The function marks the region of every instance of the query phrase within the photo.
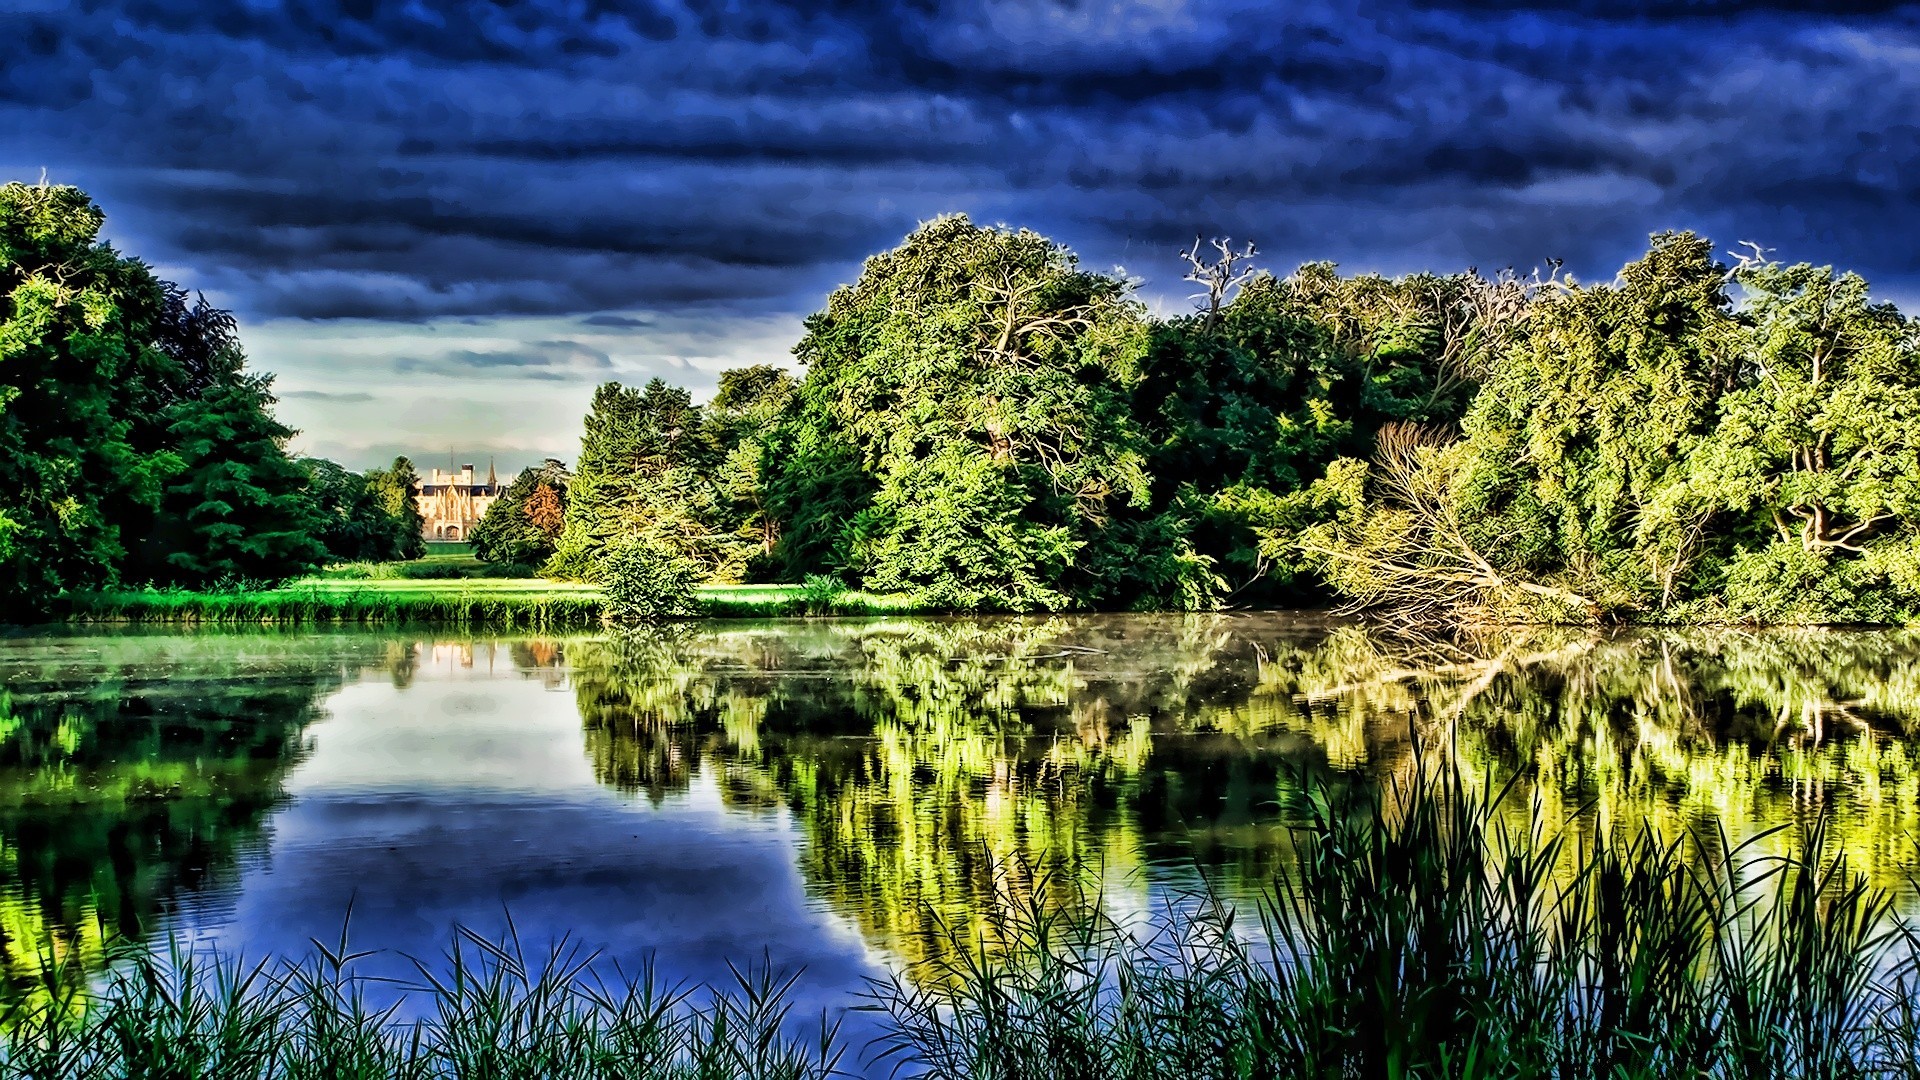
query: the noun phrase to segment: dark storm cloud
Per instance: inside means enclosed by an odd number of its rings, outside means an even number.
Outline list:
[[[85,185],[105,202],[117,241],[257,316],[390,319],[705,310],[716,314],[802,312],[919,221],[948,210],[1039,229],[1076,246],[1095,267],[1123,262],[1164,296],[1183,296],[1171,251],[1199,232],[1255,238],[1277,267],[1316,257],[1388,271],[1565,260],[1583,275],[1607,275],[1657,228],[1700,227],[1723,243],[1757,238],[1787,256],[1855,265],[1895,290],[1920,287],[1920,147],[1911,120],[1920,105],[1920,28],[1906,6],[1702,0],[1562,5],[1514,0],[1307,0],[1277,5],[1234,0],[1016,0],[910,4],[580,0],[526,2],[293,0],[236,5],[177,0],[18,4],[0,30],[0,164]],[[433,355],[411,369],[492,368],[568,378],[590,370],[540,347],[513,354]],[[587,327],[644,330],[634,315],[607,315]]]

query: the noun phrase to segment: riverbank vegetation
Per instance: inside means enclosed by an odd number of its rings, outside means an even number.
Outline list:
[[[1191,315],[1151,318],[1121,278],[1090,272],[1045,237],[947,218],[930,222],[831,296],[795,347],[801,378],[765,366],[726,373],[710,405],[658,380],[639,390],[608,384],[594,398],[572,495],[565,499],[546,573],[593,580],[615,541],[641,543],[712,581],[785,580],[826,573],[855,587],[906,595],[928,610],[1038,610],[1342,604],[1413,621],[1547,622],[1902,623],[1920,616],[1920,334],[1856,275],[1749,255],[1720,262],[1705,238],[1666,233],[1608,284],[1546,274],[1345,276],[1319,263],[1282,278],[1250,269],[1253,248],[1187,252],[1204,305]]]
[[[1418,621],[1542,622],[1909,623],[1920,614],[1920,333],[1855,274],[1748,255],[1721,259],[1703,237],[1664,233],[1609,283],[1582,283],[1555,273],[1346,275],[1317,262],[1280,277],[1254,268],[1252,246],[1187,250],[1198,310],[1154,317],[1122,275],[1093,272],[1045,237],[950,217],[930,221],[830,296],[793,349],[801,374],[765,363],[723,373],[710,402],[662,381],[595,392],[573,469],[553,459],[515,479],[472,534],[476,555],[506,574],[644,589],[608,580],[609,567],[640,567],[710,585],[830,580],[933,612],[1337,605]],[[233,320],[96,240],[103,215],[75,189],[13,184],[0,189],[0,256],[7,297],[0,347],[0,583],[27,613],[75,590],[288,582],[330,562],[381,563],[421,553],[411,463],[363,474],[288,457],[267,379],[246,371]]]
[[[250,966],[185,952],[119,949],[111,978],[92,984],[48,963],[42,988],[0,1017],[0,1077],[126,1078],[163,1059],[177,1074],[259,1078],[343,1074],[395,1077],[817,1077],[843,1062],[937,1078],[1378,1075],[1509,1077],[1908,1077],[1920,1072],[1915,936],[1843,858],[1824,858],[1817,825],[1788,860],[1762,859],[1713,835],[1668,840],[1649,832],[1569,846],[1545,820],[1515,831],[1499,827],[1502,794],[1432,764],[1389,791],[1322,780],[1298,810],[1298,836],[1261,911],[1236,913],[1200,893],[1152,920],[1108,918],[1095,895],[1081,908],[1054,908],[1038,899],[1053,883],[1006,865],[990,936],[956,940],[935,969],[893,972],[868,991],[879,1033],[864,1047],[844,1046],[829,1016],[815,1024],[789,1014],[790,980],[753,968],[707,997],[663,989],[650,972],[622,981],[563,943],[547,953],[463,934],[443,958],[423,959],[411,990],[358,978],[347,936],[298,963]]]
[[[327,574],[268,588],[152,588],[69,593],[52,609],[60,618],[79,623],[158,623],[303,626],[333,624],[437,625],[548,630],[597,627],[608,619],[605,589],[597,585],[538,579],[399,572],[384,577],[392,563],[370,567],[338,567]],[[689,585],[671,611],[657,611],[653,593],[643,593],[641,620],[663,617],[754,618],[912,613],[909,598],[851,591],[829,581],[792,585]]]
[[[411,499],[411,465],[360,476],[328,463],[295,461],[285,449],[292,432],[274,418],[271,379],[247,370],[234,319],[98,239],[105,215],[82,193],[69,187],[12,183],[0,186],[0,455],[0,587],[8,619],[34,615],[62,592],[136,583],[196,588],[228,581],[280,581],[337,559],[395,559],[418,554],[420,524]]]

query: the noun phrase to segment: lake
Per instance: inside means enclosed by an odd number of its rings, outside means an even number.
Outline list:
[[[1246,905],[1270,885],[1310,776],[1374,784],[1405,776],[1424,754],[1449,754],[1489,784],[1520,774],[1505,813],[1591,834],[1650,827],[1787,850],[1799,825],[1829,815],[1829,843],[1890,889],[1915,869],[1920,798],[1920,634],[1888,631],[1522,631],[1411,640],[1303,616],[1259,615],[713,622],[624,637],[544,637],[400,631],[19,633],[0,639],[0,946],[12,993],[29,984],[47,942],[84,961],[110,936],[203,943],[252,957],[298,955],[349,930],[375,970],[401,977],[447,948],[455,925],[544,946],[564,936],[632,972],[648,961],[669,981],[723,980],[730,960],[800,971],[798,1011],[844,1008],[870,976],[927,960],[979,935],[1013,889],[1074,905],[1091,882],[1121,916],[1188,903],[1201,884]]]

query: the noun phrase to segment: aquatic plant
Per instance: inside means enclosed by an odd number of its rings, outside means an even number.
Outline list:
[[[956,946],[873,984],[865,1003],[881,1032],[860,1058],[869,1069],[941,1078],[1391,1076],[1476,1077],[1920,1077],[1920,940],[1842,856],[1823,857],[1824,828],[1808,827],[1793,858],[1760,857],[1714,833],[1669,840],[1648,831],[1572,845],[1546,826],[1512,831],[1498,811],[1509,792],[1476,784],[1448,765],[1427,765],[1385,790],[1314,783],[1301,809],[1300,840],[1252,925],[1207,892],[1175,898],[1153,919],[1110,917],[1097,892],[1064,907],[1044,898],[1071,883],[1004,864],[1010,900],[989,912],[994,948],[982,948],[979,926],[956,929]],[[735,970],[733,984],[692,994],[664,987],[653,970],[611,980],[594,956],[564,942],[532,959],[518,941],[461,933],[400,998],[353,973],[360,957],[343,940],[281,967],[122,947],[99,992],[46,964],[46,987],[0,1018],[0,1078],[179,1076],[266,1077],[828,1077],[849,1049],[825,1015],[814,1025],[791,1016],[792,979],[760,966]]]
[[[928,1077],[1254,1077],[1303,1076],[1498,1077],[1839,1077],[1920,1075],[1915,935],[1891,915],[1891,898],[1851,870],[1845,856],[1823,858],[1824,828],[1809,828],[1794,859],[1760,858],[1714,834],[1671,841],[1647,830],[1574,848],[1544,829],[1510,832],[1496,813],[1506,793],[1471,784],[1453,767],[1425,767],[1386,792],[1318,787],[1309,801],[1299,843],[1253,928],[1205,893],[1141,926],[1027,902],[994,910],[1000,950],[943,951],[935,978],[903,973],[877,985],[871,1006],[889,1022],[877,1056]]]
[[[633,978],[609,978],[596,956],[562,940],[543,954],[530,954],[512,932],[497,941],[463,931],[435,963],[419,962],[420,980],[402,989],[356,973],[356,964],[370,954],[351,950],[344,930],[338,943],[315,942],[311,956],[277,966],[192,950],[176,941],[160,953],[122,944],[102,990],[92,996],[55,964],[48,966],[48,992],[0,1016],[0,1078],[12,1080],[128,1080],[135,1077],[217,1077],[221,1080],[305,1080],[318,1077],[376,1080],[702,1080],[737,1077],[759,1080],[822,1080],[835,1074],[842,1054],[836,1025],[822,1017],[810,1040],[790,1013],[793,980],[764,964],[733,968],[733,985],[694,993],[666,985],[649,965]],[[403,1005],[421,1009],[417,1020],[402,1017]]]

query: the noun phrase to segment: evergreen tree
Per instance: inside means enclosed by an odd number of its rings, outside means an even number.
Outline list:
[[[716,469],[724,457],[709,441],[702,414],[687,391],[654,378],[641,390],[608,383],[597,390],[587,420],[578,467],[567,496],[566,524],[548,570],[561,577],[596,578],[602,561],[615,545],[637,536],[672,558],[692,565],[708,576],[736,579],[743,562],[736,537],[731,536],[716,508]]]
[[[323,527],[306,492],[307,472],[285,454],[284,445],[294,432],[272,419],[268,409],[272,401],[264,378],[219,382],[201,398],[181,402],[168,410],[170,430],[181,465],[162,502],[162,517],[181,533],[181,543],[167,558],[177,580],[198,584],[226,581],[273,581],[312,570],[326,559],[326,550],[318,537]]]

